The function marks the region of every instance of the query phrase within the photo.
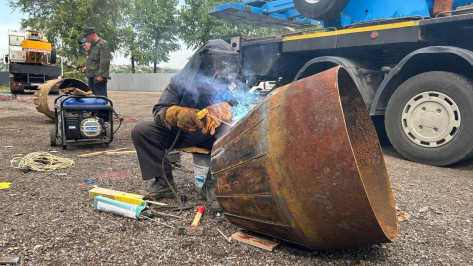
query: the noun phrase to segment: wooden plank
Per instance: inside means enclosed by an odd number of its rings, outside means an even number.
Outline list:
[[[127,149],[129,148],[122,148],[118,149],[105,151],[95,152],[91,153],[83,154],[78,155],[79,158],[85,158],[94,156],[98,155],[105,154],[108,152],[115,152],[122,151]]]
[[[115,155],[130,154],[136,154],[136,151],[134,150],[132,151],[123,151],[111,152],[107,152],[104,154],[109,155]]]
[[[231,237],[231,238],[241,242],[255,246],[269,251],[273,251],[275,248],[279,246],[279,243],[253,236],[247,234],[239,231],[239,232],[234,233]]]
[[[0,265],[11,264],[17,264],[19,261],[19,257],[0,257]]]

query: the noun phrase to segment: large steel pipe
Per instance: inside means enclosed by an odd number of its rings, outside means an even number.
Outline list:
[[[315,249],[334,249],[394,241],[397,237],[397,227],[395,205],[382,152],[366,106],[356,86],[345,69],[337,67],[277,89],[215,143],[212,151],[211,170],[218,180],[215,189],[217,199],[229,221],[250,230]]]

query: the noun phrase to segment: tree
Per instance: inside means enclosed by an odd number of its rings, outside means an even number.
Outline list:
[[[124,55],[126,56],[130,56],[131,64],[131,72],[135,74],[135,65],[136,59],[138,56],[139,51],[136,49],[138,49],[138,45],[137,34],[134,29],[134,28],[129,25],[127,25],[122,31],[122,35],[124,42],[122,42],[122,46],[124,51]]]
[[[179,49],[177,34],[177,0],[134,0],[134,14],[132,17],[133,25],[138,35],[138,47],[136,54],[139,64],[146,64],[153,63],[153,72],[157,73],[157,64],[161,62],[169,62],[169,53]]]
[[[180,38],[185,42],[188,47],[196,48],[211,39],[219,38],[226,35],[237,33],[239,33],[247,37],[268,35],[284,31],[280,29],[276,29],[253,26],[241,23],[235,23],[215,18],[207,13],[209,9],[227,1],[225,0],[185,0],[185,3],[179,11],[180,22],[179,26]]]
[[[81,33],[84,27],[91,26],[95,28],[99,36],[108,41],[111,53],[117,50],[121,41],[119,34],[120,30],[123,26],[123,12],[127,12],[128,0],[9,0],[10,6],[15,9],[19,9],[24,13],[28,14],[29,18],[22,20],[22,28],[28,28],[40,30],[58,49],[58,54],[70,60],[83,60],[84,52],[78,43],[83,37]]]

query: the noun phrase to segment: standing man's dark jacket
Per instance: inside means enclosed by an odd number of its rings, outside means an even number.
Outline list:
[[[110,59],[110,50],[107,42],[102,39],[97,40],[99,41],[94,42],[91,46],[90,50],[86,59],[86,75],[88,78],[103,77],[106,81],[109,77]]]

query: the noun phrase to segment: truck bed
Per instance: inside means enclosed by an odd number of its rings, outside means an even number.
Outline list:
[[[339,56],[347,58],[372,57],[370,61],[374,69],[378,69],[382,66],[394,65],[411,51],[427,46],[439,45],[445,46],[452,45],[473,51],[473,13],[453,16],[428,19],[419,18],[374,22],[367,24],[353,25],[349,28],[338,30],[327,30],[319,32],[298,32],[255,38],[249,38],[242,41],[242,53],[243,69],[245,74],[274,79],[281,72],[281,68],[286,68],[285,72],[292,76],[291,70],[298,69],[308,60],[321,56]]]

